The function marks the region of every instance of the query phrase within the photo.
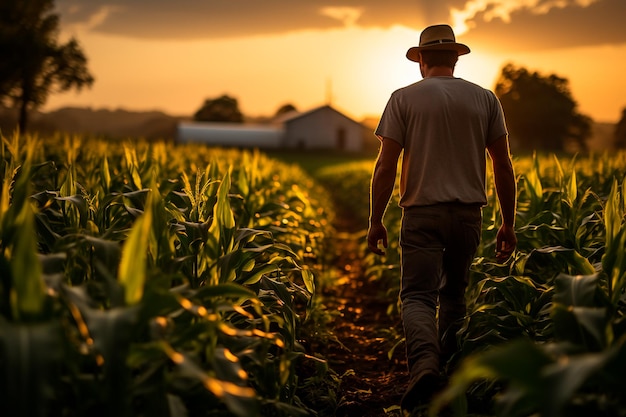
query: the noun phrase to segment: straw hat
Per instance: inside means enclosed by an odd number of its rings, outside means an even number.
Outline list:
[[[449,25],[442,24],[430,26],[424,29],[420,36],[419,46],[412,47],[407,51],[406,55],[408,59],[415,62],[419,62],[419,52],[426,50],[452,50],[457,51],[460,56],[470,52],[470,48],[463,44],[456,42],[455,36],[453,30]]]

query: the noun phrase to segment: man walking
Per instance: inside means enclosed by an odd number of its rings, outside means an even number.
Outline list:
[[[421,34],[419,46],[410,48],[406,55],[409,60],[419,63],[422,80],[394,92],[390,97],[375,133],[382,142],[372,177],[369,228],[367,237],[369,250],[382,255],[387,245],[387,231],[383,223],[383,217],[394,188],[399,156],[403,151],[400,182],[400,203],[403,213],[400,235],[402,281],[400,294],[410,380],[408,388],[402,399],[402,409],[408,411],[429,401],[439,387],[440,371],[457,349],[456,333],[465,314],[465,290],[468,283],[469,270],[480,240],[482,217],[481,209],[487,202],[485,193],[486,153],[490,154],[502,220],[497,236],[497,259],[503,261],[511,255],[517,244],[514,228],[516,197],[516,184],[509,151],[508,136],[501,106],[496,96],[490,91],[453,75],[458,56],[471,52],[467,46],[456,41],[452,28],[447,25],[428,26]]]

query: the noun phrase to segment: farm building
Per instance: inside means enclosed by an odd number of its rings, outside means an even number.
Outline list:
[[[363,150],[364,132],[364,126],[350,118],[328,105],[325,105],[289,118],[284,121],[284,146],[288,148],[311,149],[333,149],[345,151],[359,151]]]
[[[209,145],[257,148],[263,149],[292,148],[311,150],[323,150],[362,151],[364,146],[364,138],[366,134],[364,126],[328,105],[325,105],[303,113],[295,112],[283,115],[271,124],[263,125],[253,125],[229,123],[189,122],[179,122],[177,133],[177,140],[182,143],[191,142],[205,143]]]
[[[194,142],[217,146],[261,148],[277,148],[281,146],[283,134],[283,129],[279,127],[268,125],[251,125],[236,123],[200,122],[182,122],[178,124],[177,138],[178,142],[183,143]]]

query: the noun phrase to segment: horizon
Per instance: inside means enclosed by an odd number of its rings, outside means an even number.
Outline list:
[[[210,5],[184,0],[173,5],[164,0],[132,2],[95,0],[86,5],[78,0],[58,0],[56,12],[60,14],[61,38],[76,37],[88,59],[88,67],[95,77],[93,88],[52,95],[41,110],[46,112],[63,107],[122,108],[131,111],[158,111],[177,116],[191,115],[207,100],[226,94],[237,99],[241,111],[248,117],[272,116],[280,106],[289,103],[301,111],[329,103],[357,120],[380,116],[393,90],[420,80],[419,65],[405,58],[406,49],[417,44],[422,27],[435,22],[449,23],[454,27],[458,41],[469,45],[473,52],[460,58],[454,75],[492,90],[503,66],[508,63],[545,75],[555,74],[568,80],[572,97],[578,104],[578,111],[598,122],[617,123],[626,104],[626,80],[622,75],[626,67],[626,31],[621,30],[620,16],[626,14],[626,2],[618,0],[581,0],[551,1],[527,0],[516,5],[500,0],[489,2],[485,0],[445,0],[434,5],[425,0],[393,0],[382,7],[372,0],[359,2],[355,7],[339,7],[329,0],[314,5],[275,0],[264,5],[248,0],[238,9],[225,0],[214,0]]]

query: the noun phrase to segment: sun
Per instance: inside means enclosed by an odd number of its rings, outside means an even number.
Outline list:
[[[356,117],[378,115],[382,112],[391,93],[397,89],[417,81],[421,78],[418,65],[406,59],[405,55],[407,49],[419,40],[419,32],[401,27],[394,27],[386,29],[353,27],[336,34],[338,39],[330,40],[335,46],[340,36],[343,46],[340,53],[334,55],[332,65],[329,65],[329,75],[332,80],[334,104]]]
[[[472,53],[459,57],[455,70],[455,76],[462,78],[475,83],[483,87],[491,90],[495,87],[495,83],[501,70],[502,63],[502,59],[484,52],[480,52],[480,48],[477,46],[472,48]]]

